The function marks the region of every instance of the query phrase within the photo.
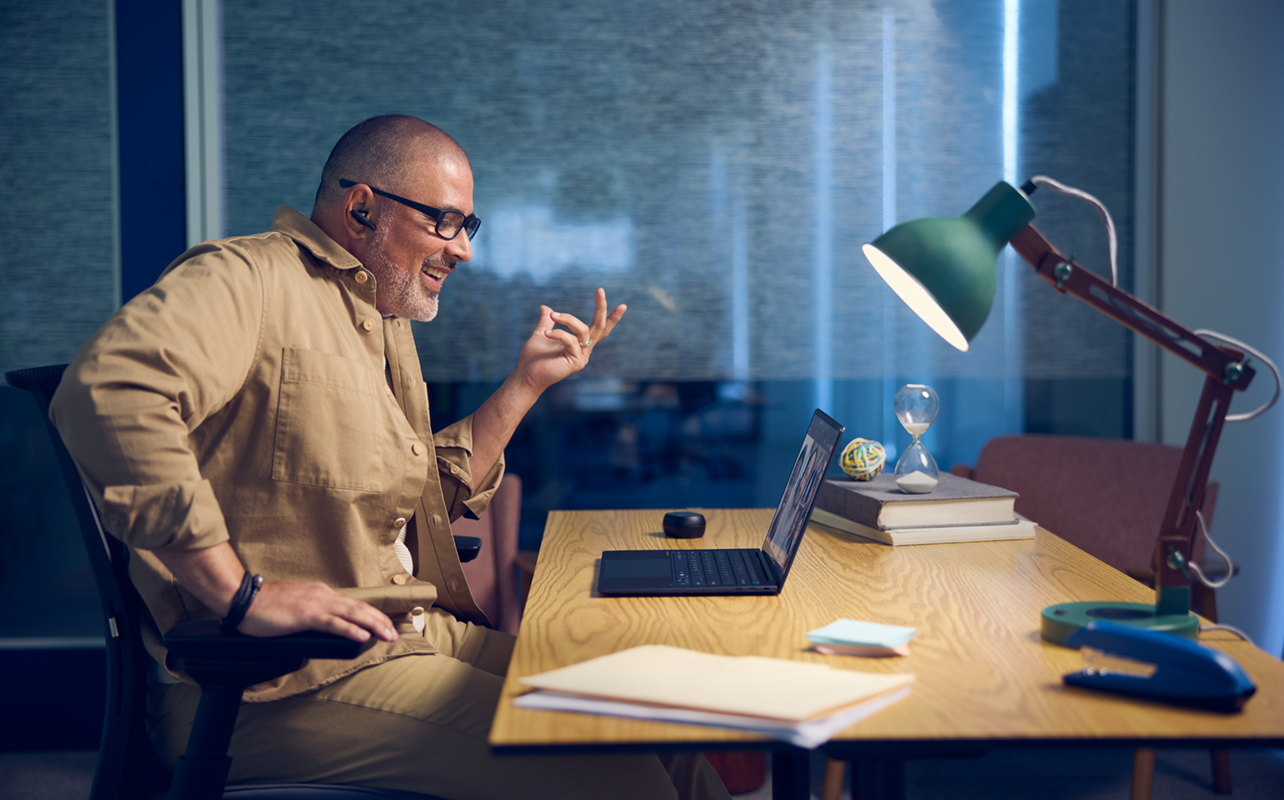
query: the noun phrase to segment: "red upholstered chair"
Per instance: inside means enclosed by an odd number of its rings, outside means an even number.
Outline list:
[[[472,595],[496,629],[516,635],[520,624],[521,608],[518,583],[518,537],[521,507],[521,478],[512,474],[506,474],[488,507],[479,520],[459,519],[452,523],[452,533],[457,536],[472,536],[482,539],[481,549],[477,558],[462,565]]]
[[[956,464],[950,472],[1020,493],[1015,510],[1108,564],[1145,582],[1153,581],[1152,561],[1155,541],[1182,456],[1182,448],[1136,441],[1066,436],[1024,435],[995,437],[984,446],[973,469]],[[1216,620],[1215,594],[1201,585],[1192,586],[1195,610],[1210,620]],[[1219,488],[1214,481],[1207,488],[1201,512],[1210,530]],[[1195,558],[1202,556],[1203,540],[1197,542]]]
[[[956,464],[950,472],[1018,492],[1016,511],[1110,565],[1142,581],[1153,583],[1153,548],[1183,452],[1179,447],[1135,441],[1048,435],[998,436],[985,444],[974,468]],[[1150,797],[1155,750],[1141,747],[1135,755],[1132,794],[1134,800]],[[1230,794],[1231,782],[1227,751],[1213,750],[1212,755],[1213,782],[1218,793]],[[1194,611],[1215,622],[1217,615],[1214,591],[1196,583],[1191,586]],[[1207,486],[1201,512],[1210,531],[1219,487],[1214,481]],[[1199,560],[1204,548],[1202,538],[1197,543],[1194,555]],[[1207,573],[1221,565],[1213,564]]]

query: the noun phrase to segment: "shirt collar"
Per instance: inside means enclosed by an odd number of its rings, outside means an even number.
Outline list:
[[[362,266],[356,258],[332,239],[310,219],[291,207],[283,205],[276,208],[271,230],[288,236],[318,259],[338,269],[350,269]]]

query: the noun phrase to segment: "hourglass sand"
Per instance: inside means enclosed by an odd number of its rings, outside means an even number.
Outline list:
[[[896,483],[902,491],[915,494],[930,493],[939,481],[939,471],[932,456],[920,441],[922,436],[933,423],[939,408],[939,398],[930,386],[911,384],[902,387],[895,396],[894,405],[896,416],[907,431],[913,437],[913,441],[900,457],[895,467]]]

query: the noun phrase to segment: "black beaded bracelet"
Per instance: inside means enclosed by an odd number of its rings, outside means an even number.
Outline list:
[[[227,614],[220,623],[220,631],[224,633],[230,633],[235,631],[246,615],[263,582],[263,576],[246,573],[240,586],[232,601]]]

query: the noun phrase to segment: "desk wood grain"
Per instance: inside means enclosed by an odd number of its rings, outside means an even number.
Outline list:
[[[1035,540],[890,547],[813,525],[809,528],[784,591],[778,596],[623,598],[596,597],[596,572],[603,549],[759,547],[771,517],[771,509],[705,510],[708,526],[704,539],[674,540],[662,536],[658,511],[581,511],[550,514],[526,611],[489,740],[498,749],[592,748],[640,745],[676,746],[761,741],[760,737],[720,729],[514,708],[511,699],[524,691],[518,678],[642,644],[662,643],[713,653],[769,656],[827,663],[844,669],[915,673],[911,697],[847,730],[838,738],[871,741],[1069,741],[1277,743],[1284,740],[1284,663],[1224,632],[1210,632],[1200,640],[1235,657],[1259,687],[1242,714],[1226,715],[1188,710],[1063,686],[1060,676],[1081,666],[1080,653],[1040,640],[1040,609],[1053,603],[1105,599],[1150,603],[1153,594],[1138,583],[1040,528]],[[842,617],[917,627],[909,658],[869,659],[820,655],[810,650],[804,633]]]

